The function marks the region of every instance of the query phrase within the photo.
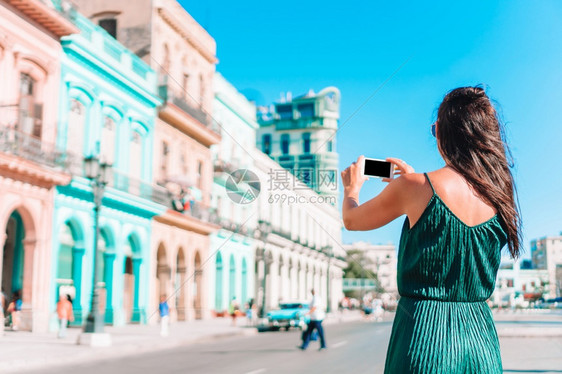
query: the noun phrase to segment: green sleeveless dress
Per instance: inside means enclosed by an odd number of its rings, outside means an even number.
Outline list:
[[[436,193],[429,177],[425,175],[434,193],[420,218],[410,230],[408,217],[404,223],[400,240],[398,259],[398,289],[401,296],[393,324],[385,365],[385,373],[399,374],[406,373],[487,373],[502,373],[502,367],[499,343],[491,311],[486,302],[493,292],[501,256],[501,250],[507,242],[507,237],[500,223],[500,218],[496,215],[487,221],[475,226],[468,226],[455,216]]]

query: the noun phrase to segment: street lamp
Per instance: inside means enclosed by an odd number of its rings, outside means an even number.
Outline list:
[[[267,238],[271,230],[271,223],[263,220],[259,220],[258,223],[259,236],[263,243],[262,254],[262,258],[264,266],[263,270],[262,289],[262,301],[261,316],[263,319],[266,315],[266,283],[267,269],[266,248],[266,244]]]
[[[104,334],[104,317],[99,309],[98,266],[98,238],[100,233],[99,226],[99,217],[105,188],[109,181],[111,169],[111,165],[100,161],[99,157],[90,156],[84,159],[84,165],[85,177],[90,180],[90,184],[92,188],[94,207],[94,228],[93,251],[93,279],[91,303],[90,310],[85,323],[83,333],[80,337],[79,344],[81,339],[85,339],[88,344],[94,346],[106,346],[111,344],[109,334]]]

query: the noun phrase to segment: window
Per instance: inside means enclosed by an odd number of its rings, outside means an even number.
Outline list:
[[[300,104],[297,106],[297,110],[299,111],[301,118],[309,118],[314,116],[314,103],[306,103],[304,104]]]
[[[182,152],[180,156],[180,161],[181,169],[183,174],[186,175],[188,174],[187,159],[185,152]],[[184,150],[187,148],[184,144],[184,146],[182,146],[182,150]]]
[[[289,134],[282,134],[281,138],[281,142],[282,154],[285,155],[289,154],[290,136]]]
[[[101,134],[100,143],[100,153],[103,161],[110,164],[113,164],[115,160],[116,133],[115,124],[112,118],[105,116]]]
[[[264,134],[262,137],[262,150],[265,154],[269,155],[271,152],[271,134]]]
[[[170,151],[169,146],[167,142],[163,141],[162,144],[162,149],[160,167],[161,175],[161,179],[164,180],[168,177],[167,173],[168,161]]]
[[[84,154],[84,134],[86,115],[86,109],[82,103],[77,100],[73,99],[70,102],[70,111],[68,115],[67,134],[67,138],[66,142],[68,151],[73,154],[80,157]]]
[[[104,19],[100,19],[98,23],[101,28],[102,28],[114,38],[116,39],[117,29],[117,20],[114,18],[108,18]]]
[[[199,160],[198,162],[197,171],[197,177],[196,175],[197,181],[197,186],[201,191],[202,187],[202,176],[203,162]]]
[[[42,129],[42,104],[36,103],[36,82],[30,75],[23,73],[20,77],[20,88],[19,111],[19,119],[18,126],[19,130],[27,134],[30,134],[36,137],[41,137]]]
[[[277,112],[281,119],[292,119],[293,115],[292,110],[292,105],[290,104],[286,104],[284,105],[277,105],[277,109],[276,107]]]
[[[133,131],[131,136],[130,147],[130,176],[136,179],[140,180],[142,177],[142,160],[143,150],[142,137],[137,131]]]
[[[310,153],[310,133],[303,133],[302,138],[303,136],[303,152],[307,154]]]
[[[184,73],[183,75],[182,88],[182,96],[185,98],[187,98],[188,92],[189,74]]]
[[[327,143],[327,151],[329,152],[333,152],[333,140],[329,140]]]
[[[202,108],[205,100],[205,81],[202,74],[199,78],[200,82],[200,89],[199,104],[200,108]]]

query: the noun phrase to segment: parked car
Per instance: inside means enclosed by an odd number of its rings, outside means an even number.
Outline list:
[[[282,328],[288,331],[292,327],[303,329],[309,321],[309,316],[305,314],[309,311],[309,302],[304,302],[293,301],[291,302],[281,302],[278,309],[267,312],[268,327],[271,329],[278,330]]]
[[[543,299],[542,298],[538,300],[536,306],[537,308],[548,309],[558,309],[562,308],[562,297],[559,297],[555,298],[545,300]]]

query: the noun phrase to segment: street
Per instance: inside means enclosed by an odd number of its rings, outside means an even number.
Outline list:
[[[112,360],[38,371],[29,373],[105,373],[137,374],[142,373],[254,373],[380,373],[383,369],[391,322],[354,322],[325,326],[328,350],[318,352],[319,342],[311,342],[307,351],[303,352],[295,348],[300,342],[300,331],[296,330],[264,333],[249,337],[225,339],[220,341],[187,346],[154,353],[146,353],[141,356],[133,356]]]
[[[392,321],[378,322],[356,321],[325,326],[328,350],[318,352],[319,342],[312,342],[307,351],[303,352],[295,348],[300,342],[300,331],[294,330],[287,332],[266,332],[250,336],[215,339],[211,337],[196,344],[185,345],[180,347],[99,361],[74,364],[26,372],[30,374],[49,373],[101,373],[108,374],[115,373],[130,374],[159,372],[164,373],[238,373],[242,374],[307,373],[382,373]],[[500,335],[500,340],[504,373],[562,373],[562,338],[558,336],[551,337],[543,336],[528,337]],[[525,327],[517,322],[499,322],[498,327],[501,332],[506,325],[511,330],[525,330]]]

